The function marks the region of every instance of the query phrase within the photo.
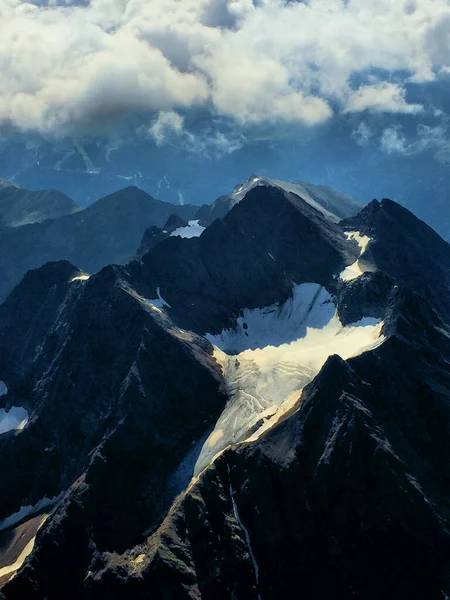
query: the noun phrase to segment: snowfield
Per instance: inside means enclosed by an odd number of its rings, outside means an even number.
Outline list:
[[[170,235],[171,237],[178,236],[183,238],[187,238],[198,237],[206,229],[200,225],[198,220],[192,220],[188,222],[188,226],[178,228],[173,231]]]
[[[171,308],[171,307],[162,297],[160,291],[160,287],[157,287],[157,294],[158,298],[154,299],[147,299],[145,300],[151,304],[153,308],[155,308],[160,311],[160,310],[164,308],[164,307]]]
[[[90,277],[90,275],[86,274],[81,274],[76,276],[71,279],[71,282],[78,281],[85,281],[89,279]]]
[[[244,308],[243,316],[238,318],[235,329],[222,331],[219,335],[205,335],[215,347],[214,356],[222,367],[230,400],[204,445],[196,464],[195,475],[207,466],[219,452],[232,443],[254,440],[278,421],[282,414],[294,406],[300,397],[302,389],[315,377],[330,355],[336,354],[346,359],[377,347],[385,340],[381,333],[383,322],[368,317],[345,328],[341,323],[331,297],[324,288],[316,284],[307,283],[293,286],[293,296],[282,305],[250,310]]]
[[[357,260],[352,264],[347,267],[340,273],[339,278],[344,281],[349,281],[355,279],[360,276],[365,272],[369,271],[368,265],[359,260],[360,258],[367,248],[367,247],[371,240],[371,238],[367,236],[362,236],[357,230],[352,232],[346,232],[345,236],[346,235],[349,240],[356,240],[360,248],[360,254]]]
[[[0,434],[3,434],[13,430],[22,430],[26,425],[28,421],[28,412],[25,408],[21,407],[17,407],[13,406],[8,412],[4,409],[0,409]]]

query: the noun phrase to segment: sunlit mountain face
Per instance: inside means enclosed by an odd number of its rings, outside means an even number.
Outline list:
[[[211,202],[254,173],[288,181],[305,180],[339,188],[363,202],[388,195],[410,208],[445,235],[450,236],[450,224],[446,221],[448,186],[449,38],[450,6],[443,0],[432,2],[374,2],[250,0],[124,1],[36,1],[32,3],[4,0],[0,13],[0,55],[3,66],[0,73],[0,176],[32,189],[56,187],[83,206],[126,185],[137,185],[154,196],[178,204]]]

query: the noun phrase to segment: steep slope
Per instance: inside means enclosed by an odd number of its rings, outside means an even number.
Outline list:
[[[27,224],[43,222],[47,219],[55,219],[65,215],[69,215],[81,209],[80,207],[67,196],[56,190],[46,190],[32,191],[12,184],[0,186],[0,222],[3,227],[16,227]]]
[[[299,195],[304,196],[305,193],[313,200],[340,218],[347,218],[356,214],[362,209],[362,204],[351,196],[345,193],[325,185],[315,185],[305,181],[296,180],[292,183],[298,191]]]
[[[220,373],[212,358],[212,347],[196,335],[181,332],[166,316],[152,310],[148,302],[124,285],[116,269],[108,268],[87,280],[78,278],[78,270],[65,263],[55,263],[30,273],[0,308],[0,321],[3,326],[0,341],[0,362],[7,391],[0,399],[7,412],[13,404],[23,407],[27,413],[26,427],[19,431],[12,430],[0,436],[0,455],[9,467],[0,473],[0,530],[28,517],[21,507],[28,506],[33,514],[41,508],[43,498],[57,500],[66,491],[65,506],[83,495],[82,523],[83,541],[87,546],[81,550],[82,568],[88,568],[95,547],[122,550],[159,522],[174,498],[189,482],[189,471],[185,474],[182,465],[195,443],[210,430],[225,404]]]
[[[7,230],[0,233],[0,254],[2,258],[0,265],[0,301],[5,297],[29,269],[36,268],[49,261],[67,260],[77,265],[89,273],[94,273],[107,264],[128,262],[134,254],[147,227],[151,225],[163,226],[172,211],[186,218],[193,216],[195,208],[188,206],[176,206],[156,200],[138,188],[130,187],[99,200],[87,209],[58,219]]]
[[[450,427],[450,322],[442,306],[449,291],[446,281],[431,295],[424,291],[435,282],[418,258],[424,253],[444,266],[450,255],[450,247],[418,220],[384,201],[353,220],[340,223],[296,195],[271,185],[255,187],[228,213],[196,237],[168,236],[127,267],[107,267],[90,277],[68,263],[53,263],[29,274],[0,307],[0,408],[17,419],[0,438],[0,454],[9,468],[0,477],[0,586],[7,599],[196,598],[369,598],[444,598],[450,594],[448,431]],[[409,277],[396,278],[395,258],[410,237]],[[381,209],[387,222],[395,215],[403,232],[401,238],[378,222]],[[17,564],[26,548],[33,551],[16,574]],[[21,422],[17,408],[27,413]]]
[[[346,230],[357,230],[362,235],[368,236],[371,242],[360,258],[369,269],[371,265],[388,274],[400,283],[408,287],[432,302],[446,318],[450,318],[450,258],[449,245],[436,232],[406,209],[398,204],[388,199],[384,199],[380,202],[374,200],[356,216],[342,222],[342,227]]]

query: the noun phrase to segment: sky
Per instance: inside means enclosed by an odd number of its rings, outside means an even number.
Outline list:
[[[136,115],[140,116],[138,128],[161,144],[168,135],[183,136],[188,113],[202,111],[244,135],[266,125],[315,127],[342,115],[386,114],[434,117],[436,126],[444,126],[446,117],[430,98],[413,99],[421,85],[433,82],[447,82],[450,75],[450,3],[445,0],[359,0],[355,1],[313,0],[306,2],[275,0],[98,0],[83,2],[0,0],[0,121],[23,131],[32,131],[50,135],[77,135],[113,124],[136,127]],[[381,143],[389,150],[403,146],[402,134],[388,129],[382,133]],[[359,133],[370,135],[363,127]]]
[[[0,0],[0,141],[19,134],[23,139],[70,140],[79,145],[95,137],[114,149],[126,140],[148,141],[159,148],[176,145],[193,154],[223,157],[234,153],[250,143],[304,142],[344,128],[346,137],[363,152],[369,145],[389,157],[417,155],[426,152],[443,165],[450,161],[450,146],[448,141],[450,58],[450,1],[444,0],[149,0],[37,0],[31,2]]]

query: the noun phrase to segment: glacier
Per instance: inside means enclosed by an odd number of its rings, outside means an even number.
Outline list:
[[[342,325],[331,296],[322,286],[314,283],[293,284],[292,295],[285,303],[259,309],[244,309],[236,321],[236,328],[225,330],[217,335],[206,334],[206,338],[213,344],[215,357],[222,369],[230,399],[203,447],[196,464],[194,474],[198,474],[223,450],[232,443],[253,441],[278,421],[284,413],[296,405],[303,389],[317,374],[329,356],[335,354],[347,359],[377,347],[386,339],[382,333],[383,321],[367,317],[346,327]]]

